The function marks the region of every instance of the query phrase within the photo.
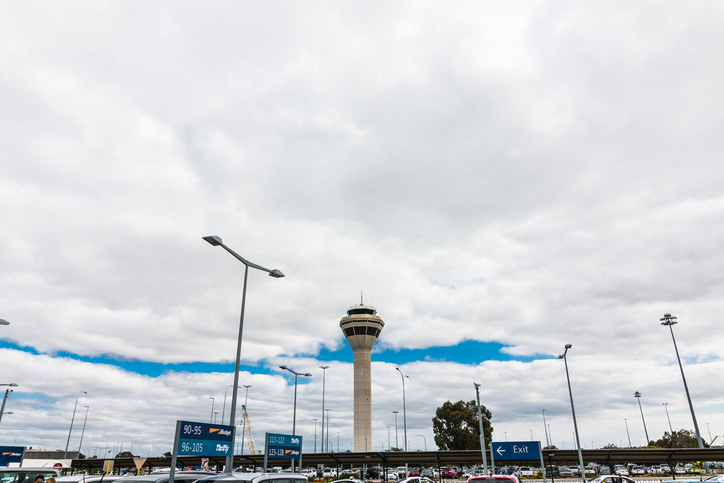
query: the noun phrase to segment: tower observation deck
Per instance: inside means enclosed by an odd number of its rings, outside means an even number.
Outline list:
[[[385,324],[373,307],[362,304],[350,307],[346,316],[341,319],[340,326],[354,353],[354,452],[367,452],[372,451],[371,388],[371,351],[377,340],[381,331]]]

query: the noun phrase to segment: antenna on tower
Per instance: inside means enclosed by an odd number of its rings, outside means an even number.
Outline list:
[[[364,305],[363,302],[363,291],[361,291],[361,304],[359,305]]]

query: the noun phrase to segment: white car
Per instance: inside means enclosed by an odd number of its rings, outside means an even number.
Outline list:
[[[626,477],[608,476],[601,476],[589,481],[589,483],[636,483],[635,480]]]
[[[387,474],[387,480],[390,481],[396,481],[398,480],[398,476],[396,471],[388,471]]]
[[[625,466],[621,465],[615,465],[614,468],[614,474],[620,476],[629,476],[629,474],[628,470]]]

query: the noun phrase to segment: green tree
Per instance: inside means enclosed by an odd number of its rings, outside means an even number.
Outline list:
[[[674,431],[673,433],[665,432],[662,438],[649,444],[661,448],[698,448],[698,441],[695,432],[683,429],[678,431]],[[710,445],[703,441],[702,440],[704,447],[708,448]]]
[[[465,402],[461,400],[455,403],[448,401],[436,410],[436,416],[432,419],[436,445],[441,450],[468,450],[480,449],[480,435],[477,405],[475,401]],[[491,412],[481,405],[481,410],[483,418],[483,427],[486,446],[492,441],[493,430],[490,420],[492,416]]]

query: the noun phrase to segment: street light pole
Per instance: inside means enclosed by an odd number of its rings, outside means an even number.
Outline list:
[[[671,424],[667,406],[668,406],[668,403],[662,403],[662,404],[665,408],[666,414],[670,429],[670,434],[673,435],[673,429]]]
[[[283,273],[275,268],[271,270],[250,262],[239,255],[225,245],[220,237],[216,236],[207,236],[202,238],[213,246],[220,246],[234,257],[245,265],[245,269],[240,320],[238,338],[232,397],[229,425],[235,426],[236,409],[240,364],[241,350],[244,320],[245,303],[248,273],[249,267],[268,272],[270,277],[279,278],[285,277]],[[234,453],[233,448],[234,441],[232,441],[232,450],[226,458],[226,464],[224,472],[228,474],[232,473],[233,469],[233,457]]]
[[[425,451],[427,451],[426,442],[426,437],[423,435],[418,435],[416,436],[422,437],[424,441],[424,445]]]
[[[650,441],[648,435],[647,429],[646,427],[644,415],[643,413],[641,404],[640,399],[642,395],[639,391],[634,392],[634,397],[637,398],[641,414],[646,437],[646,446],[648,446]]]
[[[225,407],[228,390],[230,388],[234,386],[232,385],[230,385],[226,388],[224,396],[224,400],[222,408],[222,424],[223,424],[225,413]]]
[[[480,442],[483,462],[484,470],[484,475],[488,476],[488,468],[486,452],[486,446],[484,434],[484,428],[481,409],[480,399],[479,394],[479,390],[480,384],[473,383],[476,391],[477,407],[479,422]]]
[[[405,389],[405,379],[410,377],[403,374],[399,367],[395,368],[400,374],[402,379],[403,393],[403,424],[404,428],[405,446],[405,451],[408,452],[408,445],[406,427],[406,412]]]
[[[214,406],[215,399],[214,397],[210,397],[208,398],[212,400],[212,405],[210,419],[210,424],[213,424]]]
[[[395,416],[395,428],[396,442],[396,446],[397,450],[400,450],[398,439],[398,433],[397,414],[400,412],[396,410],[393,412]]]
[[[0,422],[2,419],[3,414],[11,414],[9,413],[5,413],[4,410],[7,398],[8,398],[8,394],[14,391],[10,389],[6,389],[5,393],[0,410]],[[15,383],[11,383],[9,384],[0,384],[0,386],[5,386],[15,387],[19,386]]]
[[[314,423],[314,453],[318,452],[317,451],[317,418],[315,418],[313,419]]]
[[[321,439],[321,445],[322,453],[326,453],[325,446],[325,440],[324,436],[325,432],[324,423],[325,419],[325,400],[326,378],[326,370],[330,367],[322,365],[318,367],[323,369],[323,390],[322,413],[322,419],[321,424],[322,428]]]
[[[326,431],[326,442],[322,442],[325,444],[326,452],[329,453],[329,418],[330,420],[329,412],[332,410],[328,407],[325,411],[327,412],[326,419],[326,426],[327,424]]]
[[[544,431],[546,439],[546,446],[550,447],[551,443],[549,437],[546,423],[545,414],[545,409],[542,410],[544,425]]]
[[[627,434],[629,444],[629,448],[631,448],[632,447],[629,430],[627,424],[627,420],[628,419],[624,418]]]
[[[293,435],[296,435],[296,408],[298,375],[299,376],[311,377],[313,375],[310,373],[302,373],[296,372],[290,369],[285,365],[279,366],[280,369],[286,370],[290,372],[295,375],[294,394],[294,398],[293,421]]]
[[[579,458],[579,461],[583,483],[586,483],[585,471],[582,471],[585,467],[583,463],[582,453],[576,419],[569,374],[567,363],[567,351],[573,346],[570,344],[566,344],[564,354],[560,355],[558,359],[563,359],[565,365],[570,398],[575,432],[577,449]]]
[[[703,445],[699,429],[690,395],[684,374],[683,367],[679,355],[678,350],[673,332],[673,325],[677,323],[676,321],[677,317],[673,316],[667,312],[660,320],[662,325],[669,326],[677,358],[680,368],[687,398],[691,413],[696,433],[699,448],[703,448]],[[708,474],[708,463],[706,469]]]
[[[67,454],[68,448],[73,426],[75,413],[77,408],[78,400],[80,396],[80,394],[86,394],[87,396],[87,392],[81,390],[77,397],[75,404],[71,422],[68,438],[65,450],[63,459],[67,459]]]
[[[89,406],[83,406],[86,408],[86,412],[83,425],[82,433],[79,446],[79,450],[78,451],[80,456],[80,454],[82,445],[87,419],[89,408]]]

